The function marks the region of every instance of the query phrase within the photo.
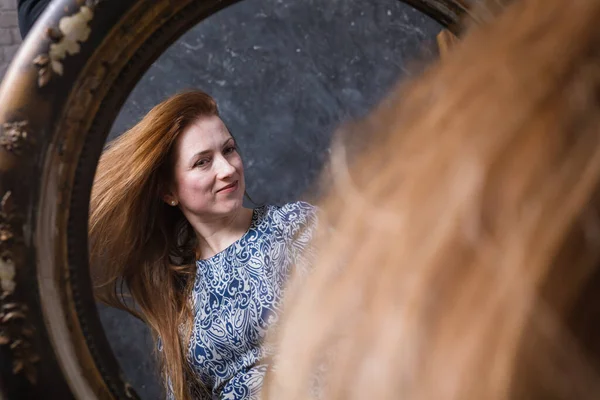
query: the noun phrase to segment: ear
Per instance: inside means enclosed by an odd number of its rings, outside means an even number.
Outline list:
[[[175,197],[173,195],[169,194],[166,194],[162,196],[162,200],[166,203],[170,205],[174,200],[175,202],[177,201]]]
[[[175,206],[178,202],[177,198],[174,193],[167,185],[161,184],[160,184],[158,189],[159,193],[159,197],[167,204],[170,205],[174,205],[171,203],[175,202]]]
[[[178,205],[179,203],[176,197],[172,195],[165,195],[164,197],[163,195],[163,200],[167,205],[172,206],[174,207]]]

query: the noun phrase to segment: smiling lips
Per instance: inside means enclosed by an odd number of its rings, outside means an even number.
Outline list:
[[[236,181],[218,190],[217,193],[229,193],[233,191],[237,188],[238,184],[238,181]]]

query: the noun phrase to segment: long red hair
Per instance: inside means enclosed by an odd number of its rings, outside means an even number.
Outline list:
[[[367,153],[350,169],[350,179],[335,171],[336,161],[333,169],[342,190],[329,195],[322,208],[334,232],[320,250],[314,273],[290,292],[278,338],[279,352],[277,369],[266,380],[264,398],[289,400],[319,398],[336,400],[391,399],[424,400],[599,399],[600,234],[599,213],[600,164],[600,2],[591,0],[526,0],[514,2],[492,22],[472,31],[444,60],[401,89],[356,129],[372,131],[375,140]]]
[[[154,107],[139,123],[109,144],[100,159],[92,190],[89,223],[92,274],[97,298],[108,305],[126,310],[144,321],[150,328],[155,338],[160,338],[162,350],[158,355],[163,374],[170,380],[173,392],[178,400],[191,399],[190,384],[196,384],[186,356],[187,343],[191,329],[192,316],[189,301],[189,296],[195,274],[196,238],[194,231],[179,209],[165,204],[162,198],[172,173],[174,143],[183,130],[200,117],[218,115],[217,105],[209,95],[200,91],[189,91],[175,95]]]

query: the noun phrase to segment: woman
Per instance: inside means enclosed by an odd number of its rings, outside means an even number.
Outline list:
[[[318,398],[333,400],[393,399],[414,400],[563,400],[600,398],[600,33],[600,1],[585,0],[515,0],[498,19],[470,33],[446,58],[404,89],[357,129],[380,133],[376,145],[352,168],[353,185],[342,186],[345,191],[331,195],[321,208],[336,229],[336,236],[317,256],[314,269],[306,284],[291,292],[279,330],[278,370],[267,378],[263,400],[304,400]],[[343,255],[344,265],[336,263]]]
[[[307,203],[297,202],[281,206],[263,206],[252,209],[242,207],[245,188],[243,164],[234,139],[219,116],[216,102],[202,91],[188,91],[174,96],[153,108],[138,124],[111,143],[100,159],[92,193],[89,230],[91,245],[91,262],[98,298],[107,304],[127,310],[147,323],[160,343],[159,357],[168,385],[169,398],[180,400],[202,398],[253,399],[260,389],[270,350],[263,346],[263,340],[270,325],[277,320],[284,285],[295,264],[305,264],[304,253],[316,222],[315,209]]]

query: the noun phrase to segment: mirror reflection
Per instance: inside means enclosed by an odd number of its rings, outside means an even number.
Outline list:
[[[131,286],[123,301],[131,306],[131,293],[146,324],[120,309],[99,304],[101,318],[111,345],[129,381],[144,400],[165,398],[165,384],[169,396],[205,398],[249,399],[258,391],[272,351],[261,342],[271,325],[278,319],[284,284],[293,265],[310,267],[310,239],[319,215],[313,205],[327,188],[319,184],[321,173],[328,160],[333,132],[343,123],[367,114],[400,78],[416,72],[429,59],[437,57],[435,38],[442,28],[437,23],[403,3],[394,0],[338,1],[245,0],[203,21],[179,39],[150,68],[129,97],[114,125],[98,172],[92,204],[91,222],[94,274],[106,283],[101,292],[116,306],[112,289],[127,281]],[[368,142],[369,137],[351,138],[357,144]],[[182,342],[191,360],[182,360]],[[165,371],[179,371],[162,376],[160,360]]]

